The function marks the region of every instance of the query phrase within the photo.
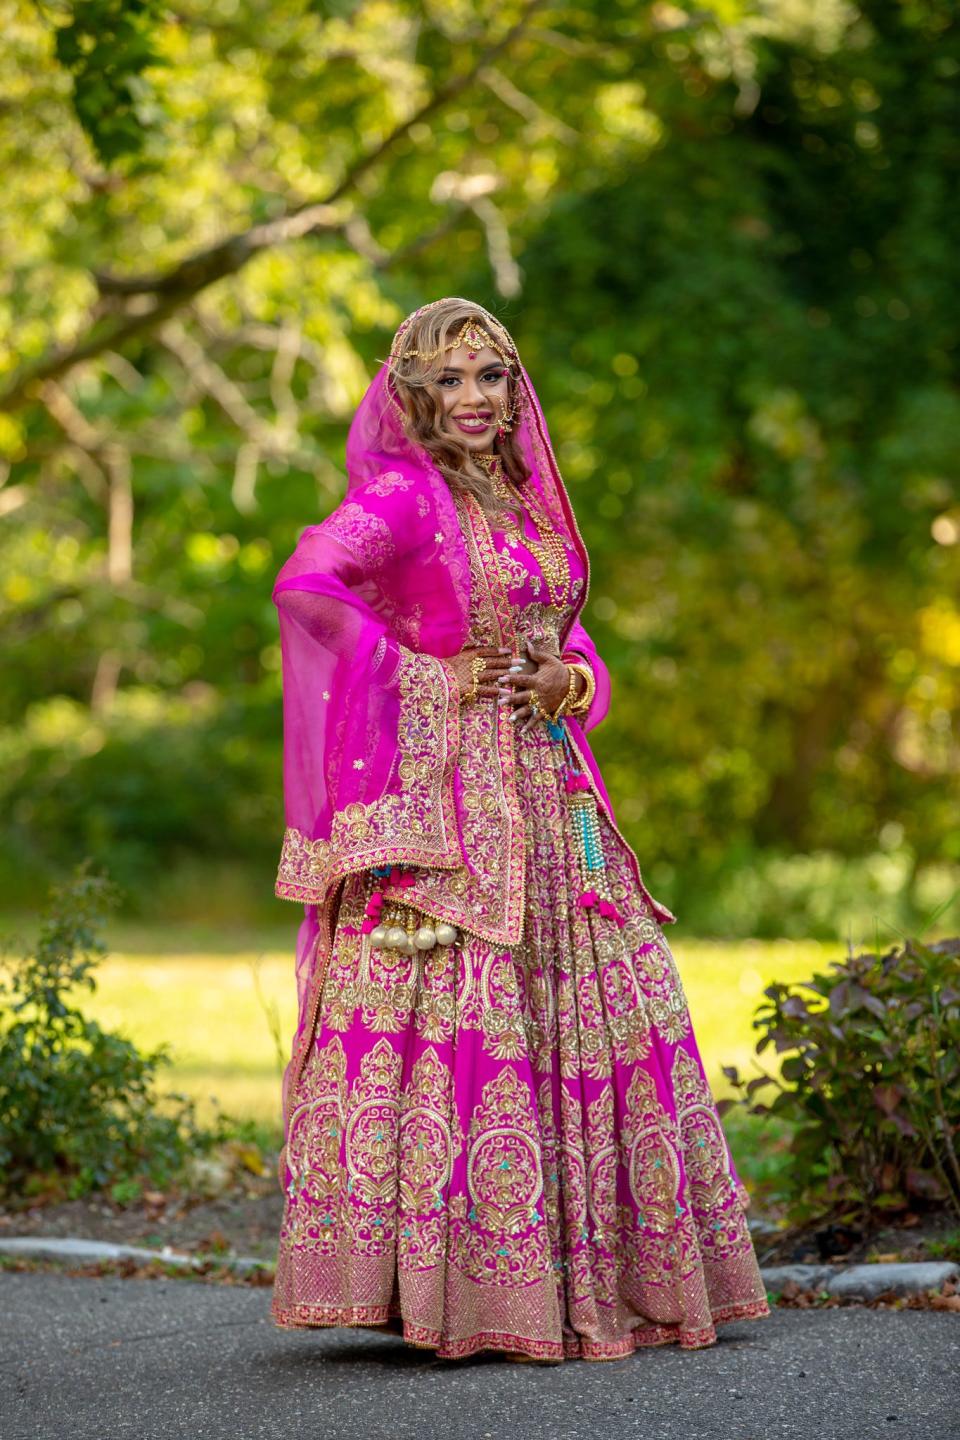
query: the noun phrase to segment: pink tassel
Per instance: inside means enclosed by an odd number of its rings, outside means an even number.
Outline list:
[[[399,874],[394,883],[401,888],[408,888],[416,883],[416,879],[412,872],[408,871],[404,871]]]
[[[627,923],[625,918],[613,902],[605,898],[601,898],[595,890],[586,890],[580,894],[576,903],[583,909],[596,908],[599,914],[612,919],[621,928]]]

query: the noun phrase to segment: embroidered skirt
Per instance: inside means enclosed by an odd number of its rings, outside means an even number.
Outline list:
[[[601,811],[588,826],[565,781],[563,746],[541,726],[518,738],[518,791],[526,828],[526,901],[523,943],[508,950],[473,937],[411,956],[372,947],[361,930],[371,875],[351,874],[343,884],[334,940],[307,1062],[296,1082],[287,1133],[285,1202],[271,1314],[282,1327],[374,1325],[401,1317],[406,1340],[448,1359],[491,1347],[548,1359],[609,1360],[671,1341],[695,1349],[714,1343],[718,1322],[766,1315],[769,1308],[745,1217],[749,1197],[737,1176],[701,1062],[673,954],[634,875],[630,855]]]

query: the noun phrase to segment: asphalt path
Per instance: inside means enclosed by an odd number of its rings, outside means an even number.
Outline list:
[[[721,1325],[716,1346],[686,1353],[673,1346],[639,1351],[625,1360],[597,1363],[574,1360],[551,1366],[510,1363],[488,1351],[464,1361],[441,1361],[395,1337],[360,1328],[281,1331],[269,1320],[269,1290],[181,1281],[69,1277],[53,1272],[0,1273],[0,1438],[15,1440],[276,1440],[501,1440],[805,1440],[960,1440],[960,1316],[945,1311],[777,1310],[767,1319]]]

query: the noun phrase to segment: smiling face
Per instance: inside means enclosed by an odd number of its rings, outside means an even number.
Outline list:
[[[472,451],[487,451],[492,449],[498,426],[505,412],[509,412],[509,395],[507,371],[503,361],[493,349],[487,346],[479,350],[470,350],[464,344],[447,351],[442,372],[434,383],[439,392],[443,409],[443,428],[460,439]]]

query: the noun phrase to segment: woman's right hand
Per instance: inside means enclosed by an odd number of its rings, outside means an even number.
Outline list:
[[[497,686],[498,681],[512,663],[510,647],[481,646],[464,648],[457,656],[447,657],[446,662],[454,671],[462,698],[471,691],[473,675],[471,662],[477,655],[485,659],[484,669],[480,674],[476,697],[486,697],[495,698],[501,693]]]

